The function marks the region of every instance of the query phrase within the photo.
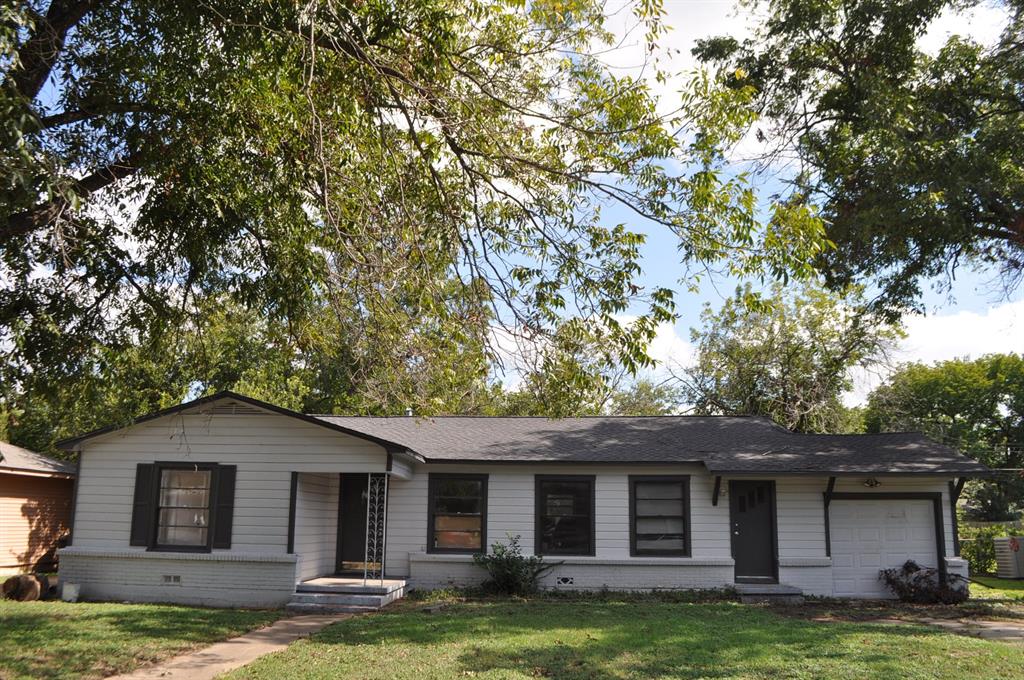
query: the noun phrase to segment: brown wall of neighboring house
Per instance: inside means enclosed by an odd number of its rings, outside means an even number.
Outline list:
[[[0,571],[31,570],[53,570],[57,541],[69,530],[73,489],[73,481],[69,479],[11,474],[0,472]]]

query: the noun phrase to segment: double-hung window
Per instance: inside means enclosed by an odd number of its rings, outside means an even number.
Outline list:
[[[595,515],[594,476],[567,476],[537,475],[536,480],[536,553],[542,555],[594,555],[595,545]]]
[[[447,553],[485,553],[487,497],[487,475],[455,474],[439,474],[431,473],[428,482],[429,508],[428,517],[428,552]]]
[[[213,469],[159,467],[159,489],[157,501],[157,521],[155,546],[159,548],[186,548],[205,549],[210,547],[211,505]]]
[[[689,517],[689,478],[684,476],[631,476],[629,480],[631,525],[630,538],[631,556],[690,556]]]

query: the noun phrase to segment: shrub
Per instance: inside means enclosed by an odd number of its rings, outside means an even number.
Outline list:
[[[961,555],[968,563],[971,575],[990,574],[996,572],[996,563],[994,538],[1012,535],[1010,525],[997,524],[981,527],[961,526],[960,531]]]
[[[537,591],[539,578],[545,573],[557,565],[557,563],[545,563],[543,557],[523,555],[520,544],[520,535],[507,534],[507,544],[497,542],[491,545],[491,553],[477,554],[473,555],[473,562],[488,571],[489,577],[482,585],[485,591],[499,594],[524,596]]]
[[[969,598],[968,580],[957,574],[947,574],[946,583],[941,584],[938,569],[922,567],[911,559],[898,568],[880,570],[879,579],[885,582],[888,588],[903,602],[927,604],[957,604],[965,601]]]

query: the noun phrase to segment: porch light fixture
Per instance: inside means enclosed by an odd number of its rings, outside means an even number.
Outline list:
[[[874,488],[880,486],[881,482],[874,478],[867,478],[863,483],[864,486],[868,488]]]

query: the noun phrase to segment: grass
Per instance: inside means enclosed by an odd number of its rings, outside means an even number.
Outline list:
[[[559,601],[541,598],[523,601],[462,601],[426,614],[421,603],[402,603],[381,613],[344,620],[280,653],[269,655],[226,676],[231,679],[324,678],[418,680],[479,678],[498,679],[549,677],[570,680],[586,678],[796,678],[1020,678],[1020,647],[953,635],[931,627],[847,622],[823,622],[784,616],[772,609],[727,602],[670,602],[655,598]]]
[[[971,589],[972,598],[985,599],[995,599],[1024,600],[1024,579],[1000,579],[993,576],[978,576],[972,578]]]
[[[180,606],[100,603],[22,602],[0,600],[0,679],[40,678],[44,679],[97,678],[128,671],[169,657],[181,652],[249,631],[279,618],[280,612],[268,611],[212,609]]]

